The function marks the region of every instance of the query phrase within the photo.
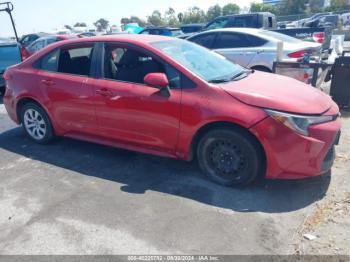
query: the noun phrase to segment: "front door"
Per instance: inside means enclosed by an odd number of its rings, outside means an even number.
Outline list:
[[[180,77],[175,69],[156,60],[152,56],[144,54],[133,49],[114,45],[105,45],[104,70],[104,79],[88,79],[88,85],[94,89],[96,100],[96,115],[103,135],[122,143],[127,143],[131,145],[162,151],[169,153],[173,153],[176,146],[179,129],[180,114],[181,92],[179,81]],[[162,95],[159,89],[145,85],[143,81],[144,76],[154,72],[160,72],[167,73],[172,87],[170,98]]]

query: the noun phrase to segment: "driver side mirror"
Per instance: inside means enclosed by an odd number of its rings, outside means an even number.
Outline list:
[[[158,88],[163,96],[168,97],[170,96],[170,92],[169,83],[167,76],[163,73],[148,73],[144,78],[144,83],[152,87]]]

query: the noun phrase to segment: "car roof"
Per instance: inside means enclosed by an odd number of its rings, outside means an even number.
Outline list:
[[[152,27],[147,27],[143,30],[154,29],[160,29],[175,30],[180,30],[180,28],[173,27],[159,26],[160,27],[150,26]]]
[[[1,38],[0,39],[0,46],[8,46],[13,45],[17,45],[19,44],[15,41],[11,39]]]
[[[258,34],[266,30],[261,29],[251,28],[218,28],[220,29],[215,29],[204,31],[194,35],[194,36],[196,35],[209,33],[216,32],[232,32],[241,33],[254,34]]]
[[[95,42],[113,42],[113,41],[117,42],[138,43],[149,43],[161,41],[167,41],[174,40],[174,38],[164,36],[156,35],[151,35],[131,34],[119,34],[115,35],[111,35],[95,36],[87,38],[77,38],[66,40],[65,43],[74,43]]]
[[[273,15],[272,13],[268,12],[254,12],[254,13],[238,14],[234,14],[222,16],[219,16],[217,17],[213,20],[212,21],[223,18],[238,17],[244,16],[259,15],[259,14],[264,15]]]

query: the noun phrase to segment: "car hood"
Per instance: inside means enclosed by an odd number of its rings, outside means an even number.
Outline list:
[[[286,112],[301,114],[321,114],[327,111],[331,107],[332,101],[330,97],[322,92],[311,86],[291,78],[273,74],[260,72],[256,72],[241,80],[218,85],[233,97],[247,104],[259,107],[278,110]]]

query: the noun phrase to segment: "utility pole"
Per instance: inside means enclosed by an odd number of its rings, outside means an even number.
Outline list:
[[[8,13],[10,17],[13,29],[15,34],[16,39],[17,43],[19,40],[17,32],[14,21],[12,16],[12,12],[14,8],[13,4],[10,2],[3,2],[1,3],[0,4],[0,12],[2,12],[3,11]]]

